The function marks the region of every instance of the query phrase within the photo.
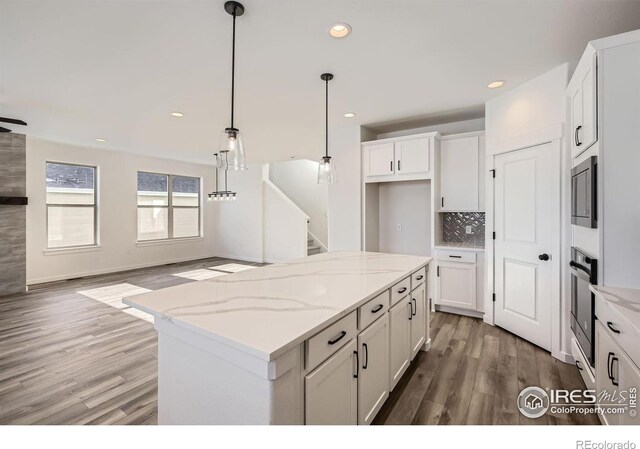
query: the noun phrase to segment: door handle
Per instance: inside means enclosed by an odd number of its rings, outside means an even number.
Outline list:
[[[576,359],[575,364],[579,371],[581,371],[584,369],[580,366],[579,361],[580,360],[577,360]]]
[[[375,313],[374,314],[378,312],[384,308],[383,304],[379,304],[377,307],[371,310],[371,313]]]
[[[354,375],[353,376],[354,378],[358,378],[359,374],[359,356],[358,351],[353,351],[354,354],[356,358],[356,371]]]
[[[365,353],[365,358],[363,366],[363,369],[367,369],[368,365],[368,347],[366,343],[363,343],[363,350]]]
[[[393,172],[393,161],[390,161],[390,171]]]
[[[613,333],[620,334],[620,331],[616,329],[613,327],[613,323],[611,321],[607,321],[607,326]]]
[[[401,162],[399,159],[397,162],[398,171],[401,171]]]
[[[580,125],[576,128],[575,133],[576,146],[581,146],[582,144],[579,139],[579,130],[583,127]]]
[[[346,331],[342,331],[339,336],[335,337],[335,338],[328,341],[329,346],[330,345],[333,345],[340,341],[341,339],[345,337],[347,333]]]
[[[408,303],[409,307],[409,314],[408,318],[411,322],[413,315],[413,307],[411,302]]]
[[[415,316],[417,313],[417,302],[415,298],[412,298],[412,316]]]
[[[550,257],[548,254],[544,253],[545,254],[541,254],[538,256],[539,260],[543,261],[547,261],[551,258]]]
[[[618,359],[613,352],[609,352],[608,363],[608,370],[609,378],[611,381],[612,385],[616,386],[620,385],[619,384],[615,378],[613,371],[614,362],[619,360]]]

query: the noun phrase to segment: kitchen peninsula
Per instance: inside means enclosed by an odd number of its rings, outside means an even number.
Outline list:
[[[166,289],[127,298],[123,302],[153,315],[158,333],[159,424],[369,424],[417,353],[430,348],[427,272],[431,258],[366,252],[331,252]]]

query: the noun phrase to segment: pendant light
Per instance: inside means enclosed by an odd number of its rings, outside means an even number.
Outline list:
[[[224,153],[215,153],[214,155],[216,163],[215,191],[208,194],[208,202],[235,201],[237,196],[237,192],[233,192],[228,189],[228,159],[229,152]],[[223,170],[224,174],[224,190],[219,190],[219,185],[218,180],[219,174],[219,170]]]
[[[230,127],[226,128],[221,135],[220,146],[219,150],[224,163],[229,168],[233,170],[245,170],[247,169],[243,144],[243,135],[238,128],[234,127],[234,111],[235,89],[235,48],[236,18],[243,15],[245,10],[243,5],[235,1],[227,1],[224,5],[225,11],[233,17],[232,46],[232,58],[231,97],[231,112]]]
[[[328,148],[328,89],[329,81],[333,79],[333,74],[329,73],[325,73],[321,75],[321,79],[325,82],[325,156],[323,156],[318,168],[318,184],[332,184],[337,182],[337,177],[335,165],[332,159],[329,155]]]

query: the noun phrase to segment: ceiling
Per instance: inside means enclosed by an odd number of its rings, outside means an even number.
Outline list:
[[[322,155],[324,143],[324,87],[319,74],[329,70],[336,75],[330,86],[330,127],[364,124],[384,132],[399,128],[404,123],[483,115],[483,102],[566,61],[577,61],[589,40],[640,28],[640,1],[393,1],[245,0],[246,13],[237,22],[236,124],[245,134],[245,145],[250,163],[302,157],[317,159]],[[190,161],[210,163],[222,130],[229,124],[231,18],[223,11],[223,1],[0,1],[0,115],[27,120],[29,128],[13,130],[58,141]],[[350,23],[353,34],[341,41],[329,37],[328,28],[337,21]],[[508,81],[501,89],[489,90],[485,84],[498,78]],[[358,113],[354,119],[342,117],[347,110]],[[185,113],[183,118],[171,117],[172,110]],[[107,138],[107,143],[95,142],[97,137]]]

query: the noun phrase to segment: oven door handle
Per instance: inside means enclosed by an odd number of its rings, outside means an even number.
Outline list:
[[[570,267],[574,268],[573,272],[581,278],[589,282],[590,282],[591,272],[591,270],[586,267],[585,266],[570,260],[569,265]],[[586,279],[583,274],[582,276],[575,270],[580,270],[585,273],[588,277]]]

